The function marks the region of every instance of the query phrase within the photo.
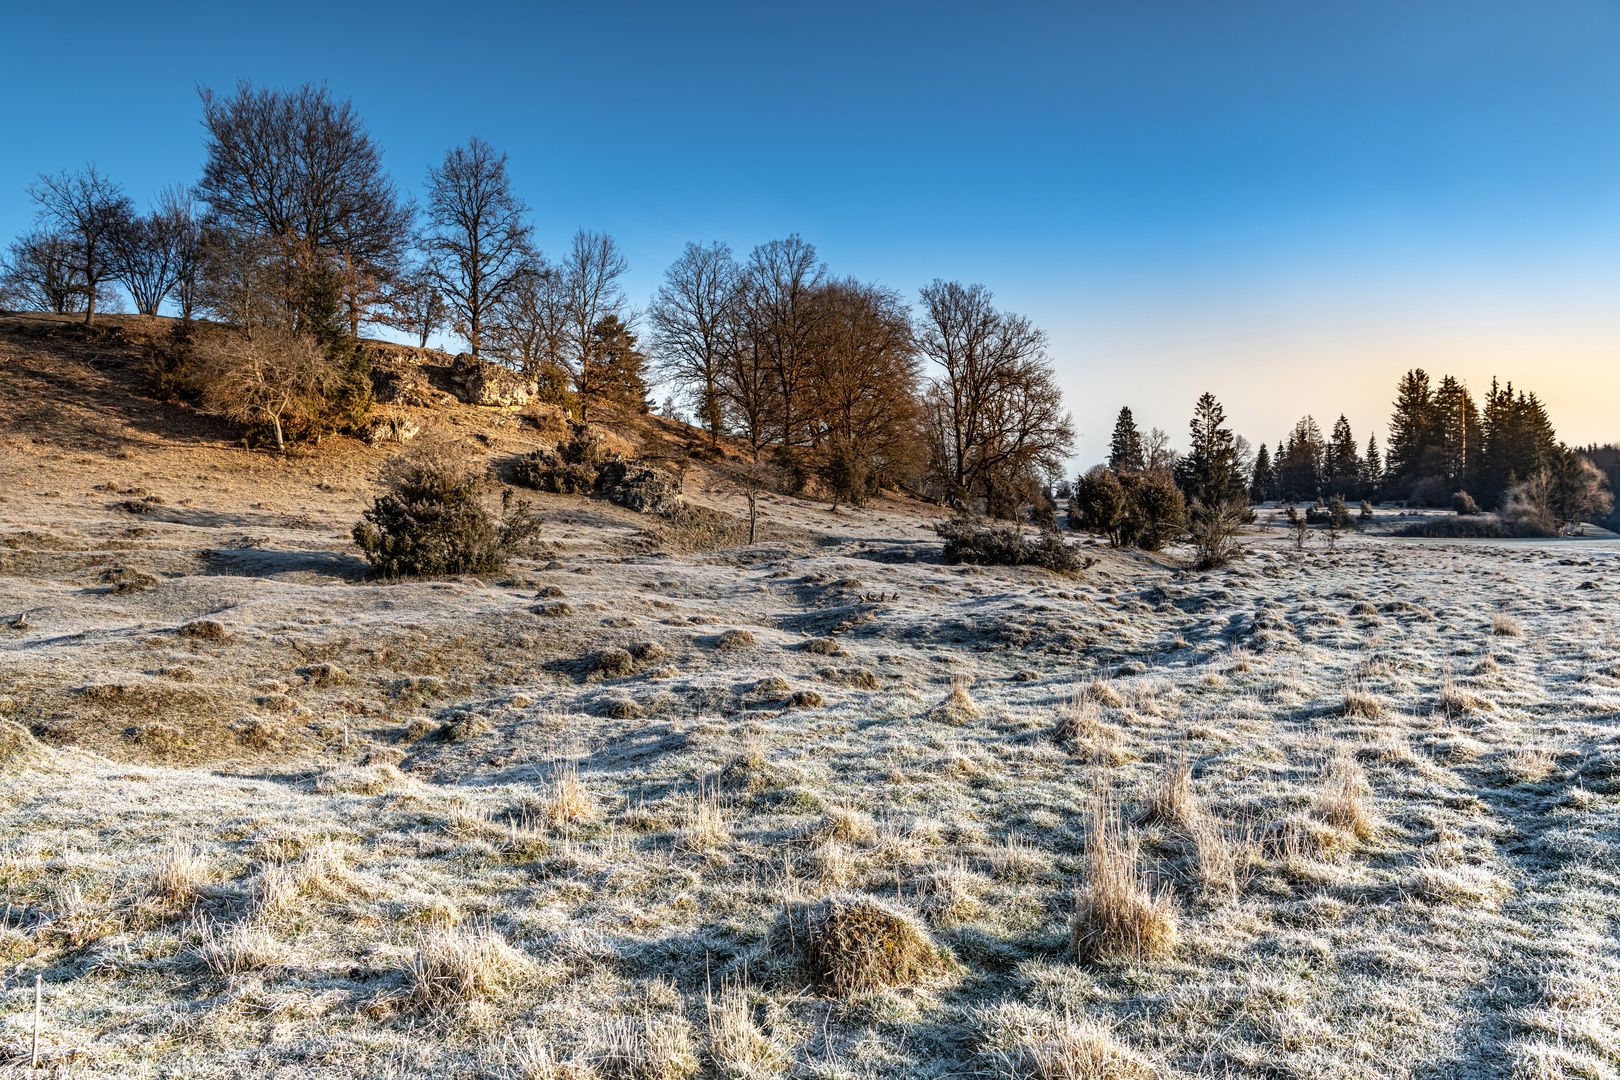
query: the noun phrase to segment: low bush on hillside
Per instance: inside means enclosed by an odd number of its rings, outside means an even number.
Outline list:
[[[353,537],[377,572],[386,577],[423,577],[489,573],[503,568],[514,550],[534,536],[539,526],[527,519],[528,503],[512,503],[510,488],[503,492],[501,516],[486,510],[482,502],[483,477],[469,457],[456,446],[430,442],[394,459],[388,472],[390,492],[375,499],[373,507],[354,528]]]
[[[1493,513],[1461,516],[1436,518],[1410,524],[1396,531],[1395,536],[1409,538],[1458,539],[1481,539],[1544,538],[1556,534],[1524,520],[1507,522]]]
[[[937,522],[932,528],[945,540],[943,559],[948,564],[1015,566],[1032,565],[1051,570],[1081,570],[1092,563],[1066,544],[1055,530],[1042,531],[1037,539],[1032,539],[1015,526],[991,526],[967,517]]]

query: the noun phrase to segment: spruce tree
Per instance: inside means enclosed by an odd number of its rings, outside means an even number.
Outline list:
[[[1191,442],[1188,452],[1176,465],[1176,482],[1188,500],[1196,499],[1209,507],[1243,493],[1244,483],[1238,468],[1238,453],[1234,433],[1225,426],[1224,410],[1213,395],[1207,392],[1200,396],[1195,406],[1195,414],[1190,423]]]
[[[1258,452],[1250,485],[1250,497],[1252,501],[1261,502],[1268,500],[1274,482],[1272,459],[1268,447],[1262,442]]]
[[[1384,470],[1382,458],[1375,435],[1370,433],[1366,451],[1361,463],[1361,479],[1364,497],[1370,498],[1376,494],[1382,486]]]
[[[1117,472],[1141,472],[1145,466],[1142,438],[1129,407],[1122,407],[1116,421],[1111,441],[1109,467]]]
[[[1389,430],[1388,473],[1395,482],[1403,487],[1409,487],[1423,475],[1429,451],[1434,442],[1434,403],[1429,376],[1421,369],[1412,369],[1401,379]]]
[[[1353,497],[1359,496],[1360,462],[1356,444],[1347,419],[1342,413],[1334,425],[1332,436],[1324,457],[1324,481],[1330,493]]]

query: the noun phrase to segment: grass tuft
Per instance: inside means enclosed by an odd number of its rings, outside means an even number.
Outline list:
[[[1070,949],[1079,961],[1159,958],[1173,953],[1180,936],[1168,886],[1153,889],[1138,873],[1138,844],[1133,833],[1119,821],[1110,800],[1099,795],[1093,805],[1085,850],[1081,882],[1076,891],[1076,909],[1071,926]]]
[[[512,947],[487,924],[468,929],[442,928],[429,929],[420,934],[415,955],[406,970],[412,1002],[421,1008],[440,1008],[481,998],[503,998],[528,981],[535,973],[535,964]]]

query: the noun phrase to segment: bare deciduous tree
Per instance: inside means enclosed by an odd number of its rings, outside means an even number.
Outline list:
[[[943,373],[933,381],[926,402],[935,466],[953,501],[961,502],[981,493],[994,505],[998,488],[1015,484],[1030,471],[1056,476],[1073,443],[1074,433],[1045,350],[1046,336],[1024,317],[996,311],[984,286],[936,281],[922,291],[923,309],[917,331],[918,347]]]
[[[418,347],[426,349],[429,335],[446,324],[447,308],[436,278],[427,267],[419,265],[406,270],[396,277],[389,291],[386,324],[418,338]]]
[[[129,292],[140,314],[155,316],[165,298],[187,278],[194,283],[198,227],[192,214],[190,197],[179,188],[169,188],[160,193],[158,204],[148,215],[127,218],[109,237],[115,262],[114,273]],[[189,308],[183,295],[181,304],[189,318]]]
[[[487,320],[509,292],[534,271],[535,255],[531,246],[532,227],[524,220],[529,208],[512,190],[506,170],[507,157],[476,136],[465,145],[448,150],[440,167],[430,167],[427,178],[429,231],[423,242],[435,275],[454,316],[457,331],[466,339],[474,357],[482,353]]]
[[[284,283],[275,254],[276,245],[256,233],[216,223],[204,230],[200,248],[196,304],[202,311],[233,326],[250,338],[260,326],[293,330],[294,322],[284,300]]]
[[[771,371],[778,400],[776,415],[784,448],[804,440],[805,419],[800,412],[805,384],[810,376],[818,347],[819,323],[823,310],[816,298],[826,276],[826,267],[818,262],[815,248],[794,233],[784,240],[772,241],[755,248],[742,272],[740,298],[750,349]]]
[[[251,337],[239,332],[213,336],[198,345],[197,356],[204,406],[239,423],[264,423],[271,427],[279,452],[286,452],[284,425],[293,416],[315,416],[327,395],[342,380],[342,373],[310,335],[264,327]]]
[[[334,282],[346,307],[352,337],[380,297],[380,284],[392,278],[408,246],[414,209],[399,197],[382,164],[382,153],[348,100],[337,101],[325,86],[307,83],[292,91],[257,89],[244,80],[224,99],[205,86],[199,89],[204,109],[206,162],[196,190],[213,215],[239,232],[252,233],[275,245],[274,256],[283,263],[281,302],[292,311],[294,325],[302,330],[316,313],[326,281]]]
[[[663,372],[685,391],[713,442],[722,434],[725,395],[723,387],[734,342],[735,305],[739,270],[728,246],[717,241],[706,247],[688,242],[680,258],[666,270],[665,278],[647,314]]]
[[[115,184],[100,175],[93,163],[81,171],[39,176],[39,181],[30,187],[30,196],[39,206],[39,218],[72,242],[69,251],[78,285],[83,291],[86,324],[92,323],[99,291],[105,282],[114,278],[117,262],[112,239],[126,226],[131,214],[131,202]]]
[[[85,290],[80,276],[73,242],[56,231],[35,231],[13,241],[4,260],[0,262],[0,298],[6,305],[58,313],[76,312],[83,309]]]
[[[611,236],[582,230],[576,233],[558,269],[566,305],[566,334],[570,353],[569,364],[584,411],[592,397],[598,396],[612,378],[607,368],[621,359],[617,353],[610,354],[605,350],[618,347],[601,331],[611,318],[615,329],[622,325],[628,330],[629,321],[625,316],[627,300],[619,280],[630,267]]]

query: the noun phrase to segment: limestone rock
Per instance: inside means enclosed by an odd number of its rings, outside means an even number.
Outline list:
[[[538,394],[538,384],[534,381],[498,365],[482,362],[467,354],[459,354],[450,367],[449,379],[461,400],[468,404],[495,407],[522,407]]]

